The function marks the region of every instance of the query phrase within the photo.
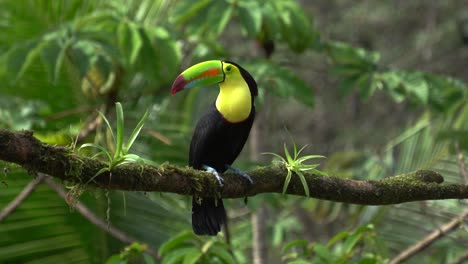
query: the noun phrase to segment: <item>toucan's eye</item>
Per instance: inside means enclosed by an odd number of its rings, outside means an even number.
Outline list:
[[[227,65],[225,69],[227,71],[225,72],[230,72],[232,70],[232,66],[231,65]]]

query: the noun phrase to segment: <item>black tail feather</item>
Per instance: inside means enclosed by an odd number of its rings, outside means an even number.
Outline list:
[[[222,199],[209,198],[205,197],[201,199],[201,203],[198,203],[194,196],[192,199],[192,227],[195,234],[200,235],[206,235],[215,236],[220,231],[222,226],[226,221],[226,214],[223,203]]]

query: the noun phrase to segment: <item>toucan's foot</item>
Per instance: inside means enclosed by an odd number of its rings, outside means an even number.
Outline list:
[[[215,169],[209,166],[205,165],[203,165],[203,169],[204,169],[208,172],[214,175],[216,178],[221,188],[222,187],[224,186],[224,180]]]
[[[226,167],[232,171],[237,175],[241,177],[247,182],[251,185],[253,184],[253,181],[250,176],[246,173],[242,171],[241,170],[231,166],[232,165],[226,165]]]

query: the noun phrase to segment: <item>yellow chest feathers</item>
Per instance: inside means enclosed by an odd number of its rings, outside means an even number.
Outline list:
[[[235,78],[237,79],[227,81],[220,83],[220,92],[217,98],[216,102],[216,106],[217,110],[221,113],[224,118],[230,122],[235,123],[243,121],[247,119],[252,109],[252,100],[250,91],[248,86],[246,82],[241,78]]]

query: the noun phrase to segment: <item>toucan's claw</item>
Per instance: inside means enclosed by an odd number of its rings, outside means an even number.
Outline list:
[[[203,168],[208,172],[214,175],[216,178],[221,188],[224,187],[224,180],[215,169],[209,166],[205,165],[203,165]]]
[[[246,173],[242,171],[241,170],[231,166],[232,165],[226,165],[227,168],[234,172],[234,174],[235,174],[243,178],[248,184],[252,185],[253,183],[253,181],[250,176]]]

